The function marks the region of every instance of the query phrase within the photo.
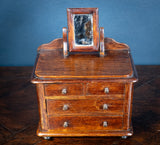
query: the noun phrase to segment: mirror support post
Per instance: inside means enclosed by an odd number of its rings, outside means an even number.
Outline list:
[[[69,54],[68,49],[67,34],[67,28],[65,27],[64,26],[62,30],[63,34],[63,53],[64,57],[67,57]],[[102,27],[100,27],[100,55],[101,57],[105,56],[105,52],[104,39],[104,28]]]
[[[65,27],[64,26],[62,30],[63,34],[63,53],[64,57],[67,57],[68,55],[68,48],[67,35],[67,28]]]
[[[102,27],[100,27],[100,55],[102,58],[105,54],[104,40],[104,28]]]

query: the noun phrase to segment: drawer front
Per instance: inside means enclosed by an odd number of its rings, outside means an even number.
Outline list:
[[[76,95],[83,95],[83,84],[44,84],[44,92],[45,96],[61,96]]]
[[[125,84],[121,83],[115,83],[111,82],[113,83],[99,82],[96,82],[92,83],[88,83],[87,86],[87,93],[85,94],[90,95],[99,95],[114,94],[124,94],[125,92],[124,93],[125,89]]]
[[[107,117],[101,116],[87,117],[83,116],[79,117],[70,117],[65,116],[63,117],[50,117],[49,120],[49,128],[52,130],[70,131],[77,130],[95,130],[118,130],[122,129],[123,119],[122,117],[117,116]]]
[[[105,115],[108,114],[116,114],[123,115],[123,100],[115,100],[107,99],[89,100],[54,100],[50,99],[48,100],[47,101],[47,111],[48,115],[62,115],[66,114],[70,115],[78,113],[79,114],[84,114],[95,115],[96,113],[100,114],[101,113]]]

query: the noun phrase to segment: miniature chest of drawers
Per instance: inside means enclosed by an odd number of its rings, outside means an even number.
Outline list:
[[[137,81],[136,71],[131,56],[130,51],[128,46],[122,43],[119,43],[109,38],[104,38],[105,46],[106,56],[100,58],[97,53],[83,54],[75,54],[71,55],[67,58],[63,58],[62,45],[62,38],[56,39],[49,43],[41,45],[38,49],[38,53],[32,77],[32,83],[36,84],[39,106],[40,120],[37,132],[38,136],[46,137],[63,136],[131,136],[133,132],[131,123],[132,101],[133,83]]]

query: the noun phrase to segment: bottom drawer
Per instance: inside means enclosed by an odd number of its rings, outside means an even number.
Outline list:
[[[83,116],[79,117],[73,116],[75,117],[67,116],[60,116],[58,117],[49,117],[49,129],[52,130],[59,130],[63,131],[63,130],[67,131],[78,130],[118,130],[122,129],[123,117],[119,116],[110,116],[112,117],[104,116]]]

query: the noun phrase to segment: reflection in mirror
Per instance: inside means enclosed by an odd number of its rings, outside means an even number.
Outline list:
[[[74,31],[75,41],[75,45],[86,46],[92,46],[93,44],[93,15],[91,14],[76,14],[73,16],[74,26]]]

